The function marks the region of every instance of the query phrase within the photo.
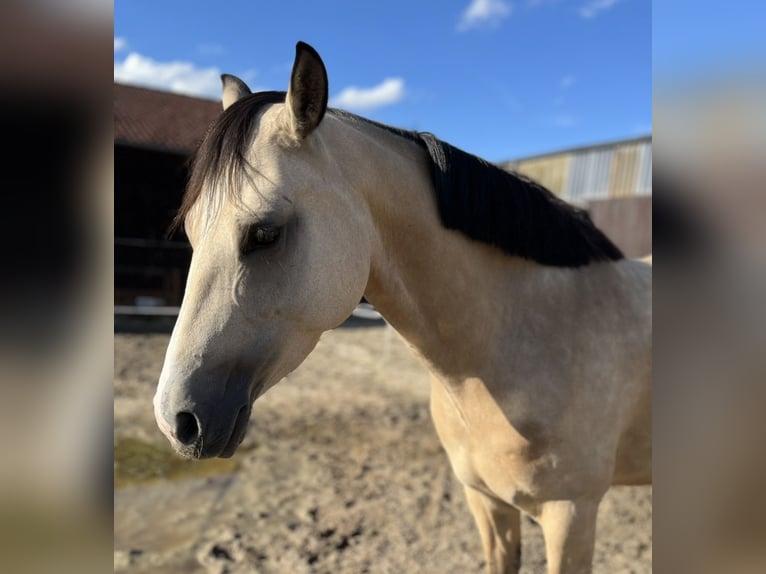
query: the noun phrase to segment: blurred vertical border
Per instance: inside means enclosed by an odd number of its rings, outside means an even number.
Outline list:
[[[745,573],[766,572],[766,38],[766,6],[757,2],[671,1],[653,4],[654,143],[654,351],[654,571],[660,573]]]
[[[0,572],[104,572],[110,565],[112,494],[111,384],[113,359],[112,312],[113,147],[111,137],[110,97],[112,90],[112,3],[97,0],[4,2],[0,8],[0,272]]]

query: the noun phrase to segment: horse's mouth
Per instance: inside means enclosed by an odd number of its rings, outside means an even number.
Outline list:
[[[238,412],[231,435],[223,450],[218,456],[221,458],[229,458],[233,455],[243,440],[246,433],[251,411],[251,405],[245,405]]]

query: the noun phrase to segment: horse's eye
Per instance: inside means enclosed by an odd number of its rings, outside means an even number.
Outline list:
[[[279,227],[269,226],[253,225],[247,231],[245,235],[241,250],[245,255],[257,250],[266,248],[275,244],[280,237],[281,231]]]

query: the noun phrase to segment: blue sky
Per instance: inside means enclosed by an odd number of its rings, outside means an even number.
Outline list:
[[[251,1],[197,2],[170,0],[116,0],[114,12],[115,80],[218,99],[220,91],[219,73],[226,72],[241,76],[254,89],[286,89],[296,41],[302,40],[316,47],[328,68],[331,104],[388,124],[430,132],[460,148],[495,162],[575,146],[651,133],[652,95],[652,17],[650,0],[473,0],[363,2],[343,0],[258,2]]]

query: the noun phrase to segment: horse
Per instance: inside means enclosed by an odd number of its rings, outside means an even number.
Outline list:
[[[157,423],[179,454],[190,458],[231,457],[244,437],[254,401],[305,360],[323,332],[341,324],[364,296],[425,362],[431,373],[430,407],[434,426],[465,493],[480,534],[489,574],[519,572],[521,513],[531,516],[543,529],[549,574],[590,573],[598,505],[611,484],[647,484],[651,477],[651,265],[628,259],[591,221],[586,212],[567,203],[533,181],[501,169],[427,134],[397,129],[328,106],[328,76],[322,59],[310,45],[298,42],[287,92],[252,92],[241,79],[223,74],[222,115],[209,129],[196,154],[177,220],[185,229],[193,249],[186,290],[167,350],[153,405]]]

